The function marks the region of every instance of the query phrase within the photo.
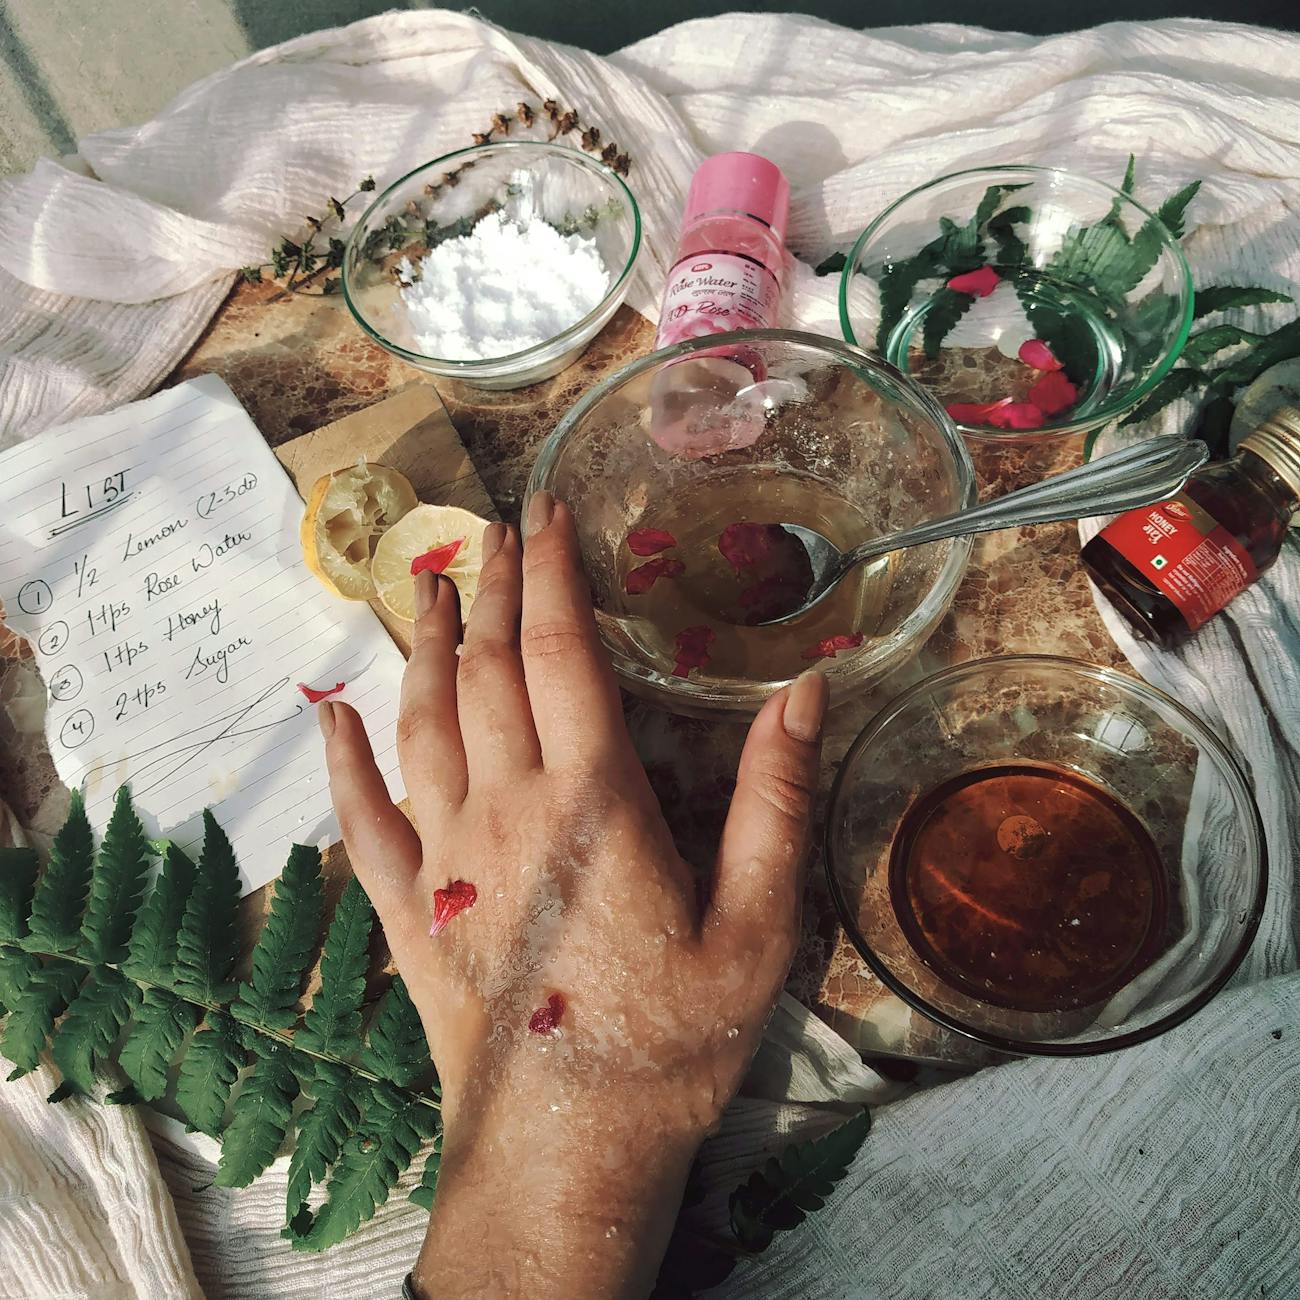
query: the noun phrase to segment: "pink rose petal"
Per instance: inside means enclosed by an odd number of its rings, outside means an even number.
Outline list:
[[[651,556],[677,545],[677,540],[672,533],[661,529],[646,528],[635,530],[628,534],[626,541],[631,552],[640,557]]]
[[[990,413],[988,422],[992,427],[1013,430],[1033,430],[1041,428],[1046,421],[1045,413],[1036,405],[1030,402],[1012,402]]]
[[[1055,356],[1047,344],[1036,338],[1031,338],[1022,343],[1018,351],[1019,358],[1024,364],[1041,371],[1059,371],[1063,365]]]
[[[625,591],[631,595],[646,594],[660,577],[674,578],[681,576],[685,571],[685,565],[681,560],[669,557],[660,556],[630,571],[626,576],[624,582]]]
[[[1077,402],[1078,392],[1077,387],[1060,371],[1054,371],[1046,374],[1030,388],[1027,399],[1046,416],[1052,417],[1065,411]]]
[[[992,423],[992,413],[1012,404],[1012,398],[1003,398],[996,402],[984,403],[951,403],[946,406],[947,412],[956,423],[972,426],[983,426]]]

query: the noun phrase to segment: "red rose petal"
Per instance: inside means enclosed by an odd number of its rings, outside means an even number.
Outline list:
[[[711,659],[710,648],[716,639],[716,634],[713,629],[706,625],[696,625],[680,630],[675,639],[675,650],[676,662],[673,672],[673,676],[688,677],[692,668],[705,668]]]
[[[477,898],[477,891],[474,885],[465,881],[457,880],[449,883],[446,889],[435,889],[434,894],[434,909],[430,935],[437,936],[456,915],[474,905]]]
[[[549,1034],[555,1031],[566,1008],[565,1000],[561,994],[555,993],[548,997],[546,1006],[533,1012],[529,1022],[529,1030],[536,1034]]]
[[[985,265],[973,271],[958,275],[947,281],[947,287],[957,292],[986,297],[992,293],[1001,281],[1001,277],[991,266]]]
[[[1005,398],[989,403],[951,403],[946,406],[946,411],[955,422],[971,426],[982,426],[992,423],[992,413],[1011,404],[1012,398]]]
[[[321,690],[315,689],[303,683],[298,683],[297,687],[307,699],[309,703],[316,704],[344,690],[346,684],[342,682],[337,682],[334,687]]]
[[[648,592],[660,577],[675,578],[685,572],[685,565],[681,560],[668,557],[659,557],[630,571],[625,577],[624,586],[626,592],[631,595],[639,595]]]
[[[628,534],[626,541],[630,550],[637,556],[651,556],[677,545],[677,540],[672,533],[661,529],[646,528],[635,530]]]
[[[453,560],[466,539],[457,539],[451,542],[435,548],[413,559],[409,568],[413,577],[424,571],[428,571],[438,574],[443,573]]]
[[[1055,356],[1048,345],[1041,340],[1034,338],[1024,341],[1018,351],[1019,358],[1024,364],[1041,371],[1059,371],[1063,365]]]
[[[1029,401],[1046,416],[1055,416],[1065,411],[1077,401],[1078,389],[1061,371],[1048,372],[1032,386],[1027,396]]]
[[[807,660],[815,660],[826,657],[834,658],[840,650],[856,649],[863,643],[864,635],[860,633],[854,634],[840,634],[826,638],[803,651],[801,657]]]
[[[1013,430],[1033,430],[1041,428],[1047,420],[1044,412],[1032,402],[1012,402],[990,413],[988,422],[992,427]]]
[[[728,525],[719,536],[718,549],[737,572],[745,568],[755,567],[769,556],[775,534],[785,532],[779,526],[742,521]]]

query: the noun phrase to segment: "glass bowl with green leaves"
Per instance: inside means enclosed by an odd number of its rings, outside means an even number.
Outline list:
[[[843,267],[838,303],[845,340],[874,349],[934,394],[967,437],[1012,440],[1054,439],[1099,428],[1140,402],[1172,367],[1187,339],[1193,312],[1192,276],[1179,244],[1183,214],[1197,187],[1191,184],[1152,212],[1132,198],[1132,163],[1120,189],[1052,167],[1018,166],[973,169],[939,178],[901,197],[865,228]]]
[[[496,142],[460,150],[413,169],[382,192],[354,225],[342,257],[342,287],[350,311],[364,332],[388,351],[426,372],[488,389],[512,389],[549,378],[573,361],[616,311],[626,294],[641,241],[640,208],[617,172],[566,144],[522,140]]]

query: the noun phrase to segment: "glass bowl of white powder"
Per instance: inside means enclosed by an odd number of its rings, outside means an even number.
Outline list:
[[[387,188],[361,217],[346,242],[341,280],[347,304],[362,329],[381,346],[422,370],[489,389],[516,388],[549,378],[570,363],[612,316],[624,298],[641,241],[640,213],[630,190],[612,170],[568,144],[512,140],[460,150],[415,169]]]

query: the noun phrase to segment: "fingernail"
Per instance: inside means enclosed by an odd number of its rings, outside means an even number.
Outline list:
[[[804,672],[790,688],[785,704],[783,716],[783,726],[789,736],[802,742],[811,743],[818,739],[828,699],[828,683],[824,674],[814,669]]]
[[[482,542],[482,558],[484,563],[491,559],[500,549],[503,544],[507,534],[506,524],[496,522],[488,525],[484,532]]]
[[[437,576],[431,571],[426,569],[417,574],[415,580],[415,605],[417,618],[423,617],[436,605],[438,587]]]
[[[318,721],[323,737],[328,740],[334,732],[336,721],[336,717],[333,703],[329,701],[323,701],[317,705]]]
[[[527,533],[530,537],[545,528],[550,523],[554,513],[555,501],[553,495],[546,491],[538,491],[532,498],[529,505],[527,525]]]

